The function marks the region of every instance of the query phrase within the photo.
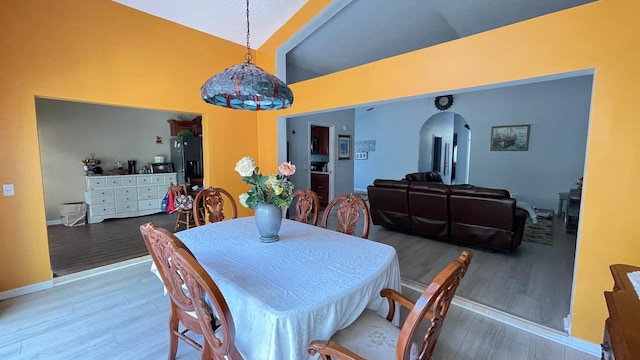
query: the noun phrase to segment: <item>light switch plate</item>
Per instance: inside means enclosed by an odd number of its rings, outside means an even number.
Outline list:
[[[12,184],[3,184],[3,195],[6,196],[14,196],[14,185]]]

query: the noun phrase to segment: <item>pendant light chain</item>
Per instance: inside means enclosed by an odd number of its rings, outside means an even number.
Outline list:
[[[247,53],[245,56],[246,61],[249,63],[251,62],[252,58],[250,47],[250,33],[249,12],[249,0],[247,0],[246,3],[246,14],[247,22],[246,20],[247,28]]]
[[[200,91],[202,100],[210,104],[232,109],[257,111],[266,110],[276,110],[289,108],[292,104],[294,99],[292,90],[279,78],[265,71],[251,62],[252,56],[250,42],[249,0],[246,0],[247,49],[244,62],[227,68],[211,77],[201,86]]]

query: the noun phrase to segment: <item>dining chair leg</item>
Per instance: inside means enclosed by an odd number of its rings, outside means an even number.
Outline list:
[[[169,320],[170,344],[168,356],[168,360],[175,360],[177,352],[178,344],[178,338],[177,334],[179,325],[179,321],[172,311]]]
[[[180,224],[180,214],[176,212],[175,214],[176,218],[175,226],[174,228],[174,232],[177,232]]]

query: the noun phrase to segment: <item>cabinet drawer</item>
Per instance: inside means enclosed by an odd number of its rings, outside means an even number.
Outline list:
[[[104,188],[106,189],[99,189],[91,190],[90,193],[92,199],[99,197],[106,197],[108,196],[113,197],[114,195],[114,189],[108,189]]]
[[[129,177],[124,177],[122,180],[123,187],[124,186],[136,186],[137,184],[137,177],[133,176]]]
[[[145,210],[157,209],[159,213],[160,209],[160,200],[158,199],[150,199],[148,200],[140,200],[138,203],[138,208],[140,211]]]
[[[177,175],[175,174],[171,174],[173,175],[164,175],[164,183],[167,184],[171,183],[172,181],[175,185],[177,182]]]
[[[119,188],[115,189],[115,197],[127,195],[131,196],[131,195],[135,196],[137,195],[137,191],[135,187],[126,187],[122,188]]]
[[[107,204],[114,203],[114,197],[112,196],[108,196],[110,197],[92,197],[91,199],[91,203],[92,205],[99,204]]]
[[[152,176],[139,176],[137,179],[137,185],[150,185],[152,182]]]
[[[138,193],[138,200],[156,199],[158,198],[158,197],[157,193]]]
[[[118,177],[108,177],[106,180],[106,186],[109,187],[121,187],[122,185],[122,178]]]
[[[164,175],[155,175],[151,177],[151,183],[154,184],[162,184],[165,182],[164,177]]]
[[[90,208],[90,215],[93,216],[99,216],[113,214],[115,213],[115,204],[111,203],[112,204],[95,205],[91,205]]]
[[[168,193],[170,186],[168,185],[158,186],[158,198],[164,198],[164,196]]]
[[[138,199],[137,193],[135,192],[131,194],[122,194],[120,195],[116,194],[115,198],[115,202],[135,201],[139,200]]]
[[[143,186],[145,187],[140,187],[136,190],[138,190],[138,194],[152,194],[157,195],[158,191],[158,186]]]
[[[92,178],[88,178],[87,180],[88,190],[98,189],[101,188],[105,188],[106,186],[106,181],[104,178],[100,177],[94,177]]]
[[[134,201],[130,201],[120,202],[116,203],[116,212],[119,213],[130,212],[137,211],[138,209],[138,202],[139,201],[135,200]]]

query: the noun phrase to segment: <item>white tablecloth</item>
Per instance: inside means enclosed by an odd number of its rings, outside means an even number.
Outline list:
[[[230,308],[236,328],[236,344],[245,359],[294,360],[310,358],[306,350],[310,341],[316,339],[328,339],[337,331],[351,324],[366,307],[386,317],[387,301],[378,294],[384,288],[400,289],[400,277],[398,261],[394,247],[289,220],[283,219],[279,242],[260,243],[253,216],[209,224],[176,233],[177,237],[186,244],[219,287]]]

